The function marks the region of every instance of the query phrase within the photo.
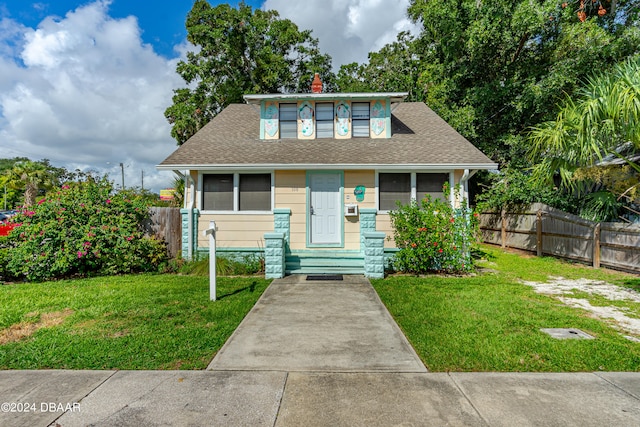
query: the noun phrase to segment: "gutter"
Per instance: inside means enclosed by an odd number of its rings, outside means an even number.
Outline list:
[[[201,164],[157,165],[156,170],[170,170],[187,167],[193,170],[232,170],[236,171],[249,170],[332,170],[336,169],[353,170],[389,170],[406,171],[435,170],[448,171],[458,169],[465,169],[474,170],[471,176],[478,170],[491,170],[498,169],[497,163],[470,163],[414,164],[410,163],[392,164],[381,164],[377,163],[363,164],[352,164],[340,163],[326,164],[292,163],[288,164],[282,163],[239,164]]]

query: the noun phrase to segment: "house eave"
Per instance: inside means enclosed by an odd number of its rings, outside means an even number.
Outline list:
[[[498,169],[498,164],[494,163],[466,163],[434,164],[268,164],[176,164],[175,165],[167,164],[157,165],[155,169],[172,171],[175,170],[228,170],[339,170],[391,170],[395,171],[428,170],[461,170],[465,169],[474,170],[494,170]]]

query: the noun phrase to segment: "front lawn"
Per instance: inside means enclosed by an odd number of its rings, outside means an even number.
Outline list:
[[[209,277],[170,275],[125,275],[32,284],[0,285],[0,369],[204,369],[232,333],[266,288],[270,281],[256,277],[230,278],[218,277],[218,302],[209,302]]]
[[[637,289],[640,281],[637,277],[602,269],[598,270],[549,258],[526,257],[483,246],[485,261],[480,264],[490,270],[473,277],[409,276],[398,275],[372,281],[377,292],[430,371],[599,371],[640,371],[640,343],[626,339],[621,332],[605,321],[596,319],[583,310],[567,307],[556,298],[536,293],[532,287],[522,284],[522,280],[544,282],[551,276],[560,276],[570,279],[589,278]],[[541,332],[539,328],[577,328],[597,337],[593,340],[556,340]],[[640,304],[628,303],[631,313],[637,315]]]

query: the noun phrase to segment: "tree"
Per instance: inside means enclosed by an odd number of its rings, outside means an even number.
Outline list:
[[[624,193],[632,199],[640,198],[639,184],[640,168],[631,158],[640,157],[640,56],[617,65],[611,72],[595,74],[578,92],[578,101],[567,98],[555,120],[546,122],[532,129],[529,135],[531,160],[535,162],[534,175],[540,182],[551,182],[558,173],[562,185],[569,190],[587,193],[593,190],[593,184],[602,185],[619,194]],[[628,165],[625,169],[614,163],[617,158]]]
[[[6,182],[7,186],[15,190],[24,190],[24,206],[31,206],[36,203],[36,198],[39,194],[40,190],[46,190],[52,188],[56,185],[56,176],[50,168],[51,166],[47,160],[39,162],[27,161],[16,162],[11,169],[6,172]]]
[[[294,23],[286,19],[280,19],[276,11],[254,10],[243,2],[236,9],[227,4],[212,7],[206,0],[196,0],[186,19],[187,39],[199,49],[194,52],[188,52],[186,61],[179,61],[176,70],[190,87],[174,90],[173,105],[164,112],[172,127],[171,135],[177,140],[178,146],[182,144],[230,103],[242,102],[242,95],[250,93],[280,93],[309,91],[314,73],[320,73],[326,93],[334,88],[334,77],[331,71],[331,57],[320,53],[317,39],[311,38],[311,31],[300,31]]]
[[[352,63],[341,66],[336,82],[340,92],[390,92],[405,91],[409,93],[408,100],[412,101],[417,99],[415,92],[419,66],[419,61],[415,53],[414,39],[408,32],[400,32],[396,41],[385,46],[380,51],[368,53],[369,62],[365,64]]]
[[[9,178],[9,172],[13,167],[15,163],[22,161],[28,161],[29,159],[25,157],[16,157],[11,159],[7,158],[0,159],[0,191],[2,191],[2,201],[1,208],[12,209],[19,204],[23,196],[22,191],[17,190],[9,186],[8,182]]]
[[[413,0],[408,11],[411,18],[423,25],[423,30],[413,43],[411,50],[419,62],[416,92],[417,100],[424,101],[474,144],[503,166],[526,167],[526,132],[532,125],[552,119],[557,112],[557,105],[566,94],[572,95],[579,87],[581,80],[595,70],[606,70],[618,62],[639,52],[640,40],[637,24],[637,15],[632,6],[637,0],[618,0],[617,11],[600,17],[597,13],[582,23],[572,7],[563,8],[561,1],[495,0],[490,2],[479,0]]]

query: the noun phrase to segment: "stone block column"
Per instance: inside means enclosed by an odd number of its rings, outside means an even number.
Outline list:
[[[361,250],[364,251],[365,245],[364,233],[369,232],[376,231],[376,222],[377,210],[374,208],[361,208],[359,214],[360,230]]]
[[[383,232],[372,231],[363,233],[365,249],[364,250],[364,258],[365,276],[371,278],[384,278],[384,240],[387,235]]]
[[[279,208],[274,210],[274,232],[279,233],[284,233],[286,245],[290,245],[290,227],[291,209],[287,208]]]
[[[276,232],[272,233],[265,233],[264,237],[265,241],[265,278],[281,278],[285,276],[285,234],[280,232]]]
[[[189,215],[192,214],[192,252],[195,258],[196,256],[198,245],[198,227],[199,209],[180,209],[182,223],[181,221],[182,228],[182,244],[181,246],[182,258],[187,259],[189,252]]]

